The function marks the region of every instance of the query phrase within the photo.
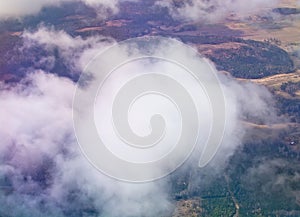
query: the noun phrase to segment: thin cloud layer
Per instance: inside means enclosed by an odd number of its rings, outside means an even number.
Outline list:
[[[26,53],[35,52],[31,50],[32,48],[45,50],[47,56],[39,56],[39,58],[32,60],[36,68],[45,68],[46,63],[48,71],[54,68],[55,64],[59,62],[63,63],[71,73],[76,73],[80,72],[91,59],[100,51],[115,43],[115,41],[111,38],[99,36],[91,37],[84,39],[79,36],[74,38],[67,34],[63,31],[56,31],[53,29],[49,29],[44,27],[40,27],[37,31],[33,32],[25,31],[22,35],[23,41],[23,45],[19,48],[20,52]]]
[[[299,201],[299,191],[294,187],[300,180],[299,168],[293,164],[293,165],[285,159],[278,158],[276,159],[263,159],[254,166],[248,169],[246,173],[242,178],[242,182],[248,189],[252,191],[261,193],[275,197],[284,197],[295,201]],[[293,172],[289,172],[292,170]]]
[[[278,0],[268,0],[264,1],[256,0],[251,0],[246,2],[243,0],[213,0],[211,1],[201,0],[181,1],[171,0],[158,0],[156,4],[167,8],[172,16],[177,19],[182,19],[196,21],[203,21],[209,23],[214,23],[222,21],[227,18],[233,15],[240,18],[244,18],[253,15],[260,15],[262,12],[270,9],[277,5]]]
[[[99,16],[101,17],[106,16],[108,11],[113,14],[118,12],[118,5],[121,0],[13,0],[9,1],[0,1],[0,19],[15,18],[20,18],[27,15],[34,15],[41,11],[43,7],[54,6],[61,6],[61,4],[71,2],[81,2],[97,10],[98,8]]]

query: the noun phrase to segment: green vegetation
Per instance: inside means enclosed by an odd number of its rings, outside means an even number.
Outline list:
[[[299,216],[300,212],[299,196],[300,186],[300,169],[299,165],[300,157],[300,151],[295,147],[299,146],[298,142],[292,132],[286,132],[281,134],[278,142],[270,141],[263,141],[246,144],[238,150],[231,158],[223,174],[214,173],[212,168],[206,168],[202,169],[196,168],[188,170],[190,172],[173,174],[173,181],[172,182],[174,199],[180,201],[192,198],[201,198],[201,202],[202,216],[234,216],[237,211],[236,205],[238,205],[239,217],[254,216],[260,217],[275,216]]]
[[[216,63],[219,70],[224,70],[230,72],[234,76],[240,78],[254,79],[282,73],[286,73],[293,72],[295,69],[293,62],[289,56],[287,52],[276,46],[269,43],[265,43],[251,40],[245,40],[247,41],[242,41],[243,45],[238,48],[232,49],[226,49],[222,48],[215,50],[213,54],[208,56],[212,61]]]
[[[293,97],[297,96],[296,95],[296,92],[299,91],[300,91],[300,82],[295,82],[289,81],[287,82],[282,84],[280,88],[281,90],[286,92],[292,96]]]
[[[204,210],[203,216],[219,217],[222,216],[233,216],[235,212],[235,207],[233,202],[231,198],[230,197],[226,197],[224,198],[220,198],[204,199],[202,202],[202,206]]]
[[[289,116],[292,122],[300,122],[300,99],[298,98],[287,98],[280,96],[276,96],[278,110],[279,110],[281,114],[284,114]]]

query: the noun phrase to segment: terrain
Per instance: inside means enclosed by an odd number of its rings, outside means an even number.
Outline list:
[[[239,124],[247,125],[249,132],[245,144],[239,148],[233,156],[222,174],[213,173],[205,177],[201,177],[204,171],[212,168],[190,168],[189,172],[173,174],[172,199],[176,205],[172,216],[300,216],[300,60],[300,10],[295,1],[283,1],[272,13],[277,14],[276,19],[272,16],[262,17],[256,16],[241,20],[230,18],[221,23],[213,24],[208,24],[191,21],[183,22],[173,19],[167,11],[154,5],[152,0],[140,2],[125,2],[120,5],[120,13],[109,17],[105,20],[98,20],[94,11],[83,5],[66,4],[64,8],[52,7],[45,8],[36,16],[29,16],[22,20],[6,20],[0,22],[0,81],[7,83],[19,82],[28,72],[28,67],[35,69],[44,69],[48,71],[77,81],[80,73],[72,71],[58,59],[51,68],[44,68],[33,59],[49,55],[43,46],[20,49],[23,45],[22,35],[24,31],[34,31],[41,25],[39,20],[43,20],[43,25],[59,30],[63,30],[75,37],[79,36],[83,38],[95,35],[101,35],[108,36],[118,41],[146,35],[157,35],[175,38],[196,48],[202,54],[216,64],[217,69],[231,75],[240,82],[252,82],[264,86],[270,90],[276,102],[276,110],[286,121],[272,125],[263,125],[252,120],[245,120]],[[54,51],[53,55],[60,55]],[[252,178],[248,177],[251,172]]]

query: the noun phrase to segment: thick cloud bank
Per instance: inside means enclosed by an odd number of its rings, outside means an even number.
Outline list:
[[[1,154],[0,178],[1,184],[1,200],[0,216],[96,216],[100,213],[104,216],[140,216],[149,214],[158,215],[168,210],[170,205],[160,188],[166,188],[156,184],[134,185],[119,183],[100,174],[93,168],[81,154],[75,140],[72,124],[72,100],[75,84],[67,79],[58,77],[41,72],[35,72],[27,77],[22,83],[12,87],[2,85],[1,97],[1,123],[7,123],[7,125],[2,125],[0,130],[1,138],[0,150]]]
[[[0,99],[0,124],[0,186],[0,216],[126,216],[164,216],[169,215],[173,208],[169,193],[170,184],[167,179],[161,181],[142,184],[131,184],[118,182],[103,175],[93,168],[79,150],[75,137],[72,121],[72,101],[75,88],[75,83],[69,79],[53,75],[37,69],[31,73],[17,85],[1,84]],[[249,118],[254,119],[261,123],[272,123],[276,118],[274,112],[270,109],[271,95],[265,88],[249,83],[245,84],[236,82],[231,77],[219,76],[227,105],[227,122],[223,142],[218,154],[213,162],[213,167],[221,167],[226,160],[243,141],[244,128],[239,120]],[[54,47],[66,57],[63,61],[69,62],[71,66],[80,70],[100,48],[107,46],[106,42],[101,45],[101,41],[98,37],[83,39],[79,37],[75,39],[63,32],[57,32],[44,28],[33,33],[25,32],[24,39],[25,46],[32,46],[36,44],[46,46],[50,49]],[[136,69],[143,71],[145,66],[138,64],[129,69]],[[73,55],[76,48],[82,51],[80,55]],[[189,84],[189,80],[183,75],[181,81]],[[119,52],[112,58],[117,58],[125,53]],[[177,55],[185,55],[183,52],[177,51]],[[56,35],[56,40],[52,39],[51,35]],[[161,47],[161,51],[165,51],[166,47]],[[193,87],[194,83],[190,83],[189,87]],[[171,70],[167,67],[162,70]]]

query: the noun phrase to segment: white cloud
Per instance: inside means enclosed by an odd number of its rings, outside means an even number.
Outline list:
[[[11,1],[1,1],[0,4],[0,18],[18,17],[26,15],[35,14],[39,12],[44,6],[57,5],[61,4],[61,0],[32,0],[28,1],[18,0],[13,0]]]
[[[1,186],[11,187],[12,191],[7,195],[1,193],[0,200],[1,204],[0,215],[22,216],[26,215],[31,216],[81,216],[84,212],[89,213],[85,209],[98,213],[101,211],[107,213],[111,216],[139,216],[168,211],[170,204],[166,199],[166,195],[160,188],[166,188],[152,183],[141,185],[119,183],[97,172],[80,153],[79,148],[76,143],[72,125],[72,99],[75,87],[75,83],[65,78],[61,78],[39,71],[28,76],[22,83],[12,87],[2,85],[1,97],[0,121],[7,124],[0,127],[1,140],[0,145],[1,154],[0,179]],[[41,204],[46,203],[45,207]]]
[[[262,193],[271,197],[279,195],[283,198],[293,198],[293,200],[298,201],[299,197],[299,191],[292,186],[299,182],[300,180],[299,168],[295,166],[295,164],[290,161],[285,160],[287,159],[275,158],[277,159],[260,159],[253,167],[249,168],[246,172],[242,177],[242,184],[246,186],[251,190],[257,191]]]
[[[75,88],[75,83],[66,78],[59,77],[40,71],[28,75],[21,83],[12,86],[1,83],[0,100],[0,122],[5,124],[0,125],[0,183],[12,188],[0,196],[0,215],[25,216],[82,216],[93,213],[98,216],[100,212],[103,216],[161,216],[169,212],[172,207],[168,193],[169,191],[166,181],[135,185],[118,182],[98,173],[81,154],[76,143],[72,122],[72,101]],[[220,167],[234,152],[237,147],[242,144],[244,130],[238,119],[244,116],[250,116],[267,123],[273,120],[274,114],[268,112],[270,108],[268,104],[272,97],[265,88],[250,84],[238,83],[229,77],[220,77],[228,107],[227,113],[228,117],[224,140],[213,166]],[[42,28],[36,32],[24,34],[25,46],[31,46],[36,43],[41,44],[49,49],[55,47],[74,68],[83,69],[90,58],[111,43],[106,41],[102,41],[103,37],[79,38],[73,38],[64,32]],[[178,55],[193,62],[198,60],[180,51],[171,52],[165,46],[156,52],[169,54],[169,58]],[[191,83],[187,77],[181,76],[179,80],[189,87],[194,88],[195,83]],[[121,51],[107,58],[106,64],[110,64],[110,59],[129,54]],[[167,65],[154,65],[155,68],[173,72]],[[134,65],[138,72],[145,70],[145,65]],[[74,55],[77,50],[82,51]]]
[[[47,51],[47,56],[40,60],[40,62],[36,65],[41,65],[45,62],[47,63],[52,62],[55,58],[55,51],[58,51],[61,59],[59,61],[63,62],[70,70],[71,72],[75,72],[84,68],[85,66],[90,60],[95,55],[102,50],[115,43],[113,39],[106,37],[99,36],[91,37],[84,39],[82,37],[78,36],[74,38],[67,34],[63,31],[56,31],[53,29],[46,28],[41,26],[36,32],[30,32],[26,31],[22,34],[23,42],[23,46],[18,49],[25,54],[28,52],[28,48],[39,46],[43,48]]]
[[[263,1],[257,0],[253,0],[245,2],[244,0],[213,0],[211,1],[201,0],[183,1],[179,7],[175,7],[174,0],[158,0],[157,4],[163,7],[167,7],[169,10],[172,16],[178,19],[183,19],[197,21],[201,21],[210,23],[214,23],[222,21],[227,17],[233,14],[234,15],[240,18],[247,17],[251,15],[260,15],[262,11],[267,10],[275,6],[278,2],[278,0],[269,0]]]
[[[227,149],[227,151],[223,150],[224,154],[226,151],[230,156],[235,149],[242,141],[244,130],[245,130],[238,121],[241,118],[254,120],[258,123],[270,124],[277,120],[276,112],[272,108],[274,103],[271,95],[266,88],[250,83],[244,83],[236,82],[233,78],[222,76],[220,78],[225,92],[228,109],[228,118],[223,147]],[[83,39],[80,37],[73,38],[64,32],[62,31],[56,31],[42,27],[38,31],[31,33],[27,32],[23,35],[26,46],[31,46],[35,43],[45,46],[49,49],[55,48],[60,52],[61,52],[65,62],[69,62],[69,66],[73,68],[81,69],[85,68],[86,64],[97,54],[106,47],[107,47],[115,43],[112,39],[107,40],[100,36]],[[163,47],[156,53],[165,53],[170,58],[170,54],[184,59],[186,54],[183,51],[177,52],[168,51],[167,47]],[[108,64],[117,58],[128,54],[122,50],[121,50],[111,55],[115,58],[108,57],[106,61]],[[138,64],[127,71],[141,72],[147,70],[141,65]],[[161,65],[152,65],[153,69],[156,69],[165,67],[165,70],[169,70],[167,66]],[[190,81],[186,78],[182,76],[181,81],[187,83]],[[191,56],[190,61],[198,61],[192,58]],[[189,84],[186,86],[192,86],[195,84]],[[123,74],[123,79],[127,76]],[[109,93],[113,93],[111,89]]]
[[[30,15],[34,15],[41,11],[42,8],[49,6],[59,6],[63,3],[72,2],[81,2],[85,4],[98,10],[100,17],[106,16],[108,11],[112,13],[118,13],[118,5],[121,0],[11,0],[9,1],[0,1],[0,19],[13,18],[19,18],[23,16]]]
[[[242,0],[217,0],[209,1],[203,0],[181,1],[179,8],[174,5],[175,0],[157,0],[157,5],[168,8],[172,16],[178,19],[199,20],[213,23],[218,22],[234,13],[238,17],[246,17],[250,15],[258,15],[262,12],[275,6],[280,0],[268,0],[264,1],[256,0],[247,1],[247,3]],[[42,8],[49,6],[59,6],[64,3],[71,2],[81,2],[90,7],[94,8],[97,12],[99,17],[103,18],[110,14],[115,14],[119,12],[119,3],[123,1],[139,1],[137,0],[12,0],[8,1],[0,1],[0,19],[13,18],[20,18],[27,15],[34,15],[41,11]]]

